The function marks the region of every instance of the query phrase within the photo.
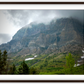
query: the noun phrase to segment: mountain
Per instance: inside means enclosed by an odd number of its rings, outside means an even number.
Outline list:
[[[53,20],[48,24],[47,25],[43,23],[39,23],[39,24],[34,22],[30,23],[31,24],[24,26],[26,27],[23,27],[18,31],[17,32],[13,37],[11,41],[5,44],[0,45],[0,50],[7,50],[8,54],[12,54],[13,56],[13,54],[17,56],[19,55],[32,54],[41,54],[58,53],[62,52],[64,53],[69,52],[73,52],[82,51],[80,50],[84,47],[83,42],[84,36],[83,36],[84,34],[83,29],[84,31],[83,24],[81,22],[74,18],[62,18],[55,20],[55,19]]]

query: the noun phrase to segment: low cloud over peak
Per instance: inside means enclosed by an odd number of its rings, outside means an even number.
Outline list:
[[[79,19],[83,24],[83,18],[84,20],[83,14],[83,10],[1,10],[0,13],[0,24],[1,22],[0,27],[0,33],[2,33],[3,35],[2,35],[0,34],[0,39],[1,37],[3,38],[1,43],[9,41],[9,37],[10,39],[10,41],[13,36],[18,30],[26,25],[30,24],[32,22],[40,23],[44,23],[46,24],[50,22],[51,20],[55,18],[56,19],[60,18],[64,17],[62,18],[67,17],[73,17]],[[5,36],[8,38],[7,39],[3,39],[5,38]],[[7,35],[5,35],[4,35],[5,33]],[[8,36],[9,34],[10,36],[10,37]]]
[[[6,13],[9,14],[10,19],[12,19],[12,20],[15,24],[16,25],[20,26],[24,26],[30,23],[31,22],[35,21],[39,23],[43,22],[41,23],[47,23],[51,21],[51,20],[55,18],[68,17],[73,17],[78,18],[81,22],[83,19],[83,10],[7,10]]]

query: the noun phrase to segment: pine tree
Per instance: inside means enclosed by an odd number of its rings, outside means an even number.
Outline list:
[[[16,67],[14,63],[11,68],[10,66],[10,69],[9,74],[16,74]]]
[[[13,63],[13,75],[15,73],[16,69],[15,65]]]
[[[7,73],[6,69],[7,59],[7,51],[5,51],[7,50],[3,51],[2,58],[2,69],[3,73],[7,74],[5,73]]]
[[[7,61],[7,51],[5,50],[2,55],[3,57],[2,61],[3,60],[4,67],[6,65]]]
[[[30,70],[30,74],[36,74],[36,69],[33,68],[33,66]]]
[[[0,75],[2,72],[2,66],[3,68],[2,63],[2,53],[0,49]]]
[[[6,50],[2,52],[4,53],[2,53],[0,49],[0,74],[2,74],[7,73],[6,69],[7,61],[7,51]]]
[[[19,67],[18,72],[20,74],[29,74],[29,68],[25,62],[24,60]]]

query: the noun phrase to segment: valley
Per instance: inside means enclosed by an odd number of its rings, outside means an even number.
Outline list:
[[[10,59],[9,62],[10,65],[8,66],[12,66],[14,64],[17,70],[17,73],[14,74],[23,74],[21,70],[22,66],[23,65],[28,66],[30,68],[30,73],[33,69],[34,74],[41,74],[39,75],[46,74],[80,74],[84,74],[84,63],[82,63],[82,65],[75,67],[74,66],[73,64],[76,64],[81,57],[83,53],[82,54],[82,50],[84,47],[84,25],[78,20],[74,18],[59,18],[61,19],[53,20],[48,24],[41,23],[37,24],[38,23],[33,23],[33,22],[28,25],[23,27],[19,30],[17,32],[13,37],[11,41],[7,43],[0,45],[0,50],[3,52],[5,49],[8,53],[8,59]],[[70,52],[71,54],[71,59],[73,59],[74,60],[69,62],[72,63],[73,67],[69,68],[67,65],[67,62],[66,55],[67,57]],[[36,72],[36,73],[34,72],[35,70]],[[29,73],[29,72],[27,73],[28,75]],[[70,57],[68,60],[69,61]],[[11,68],[10,70],[12,70]],[[73,72],[70,72],[71,71]]]

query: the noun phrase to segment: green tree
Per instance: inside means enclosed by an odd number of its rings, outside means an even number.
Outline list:
[[[2,53],[0,49],[0,75],[2,72],[2,67],[3,69],[2,62]]]
[[[16,67],[14,63],[11,68],[10,66],[9,74],[16,74]]]
[[[20,74],[29,74],[29,68],[27,64],[26,64],[24,60],[19,67],[18,72]]]
[[[30,70],[30,74],[36,74],[36,69],[32,67]]]
[[[2,61],[3,59],[3,65],[6,65],[7,61],[7,51],[5,50],[2,55],[3,56]]]
[[[7,63],[7,52],[8,51],[4,50],[2,56],[2,61],[3,69],[3,73],[7,74],[5,73],[7,73],[7,68],[6,70],[7,66],[6,67]]]
[[[6,68],[7,62],[7,51],[6,50],[2,52],[4,53],[2,53],[0,49],[0,74],[4,74],[5,73],[6,75],[7,72],[7,68],[6,70],[7,66]]]
[[[72,57],[71,53],[70,52],[68,56],[66,56],[66,64],[65,73],[68,74],[73,74],[73,71],[75,62],[73,58]]]

